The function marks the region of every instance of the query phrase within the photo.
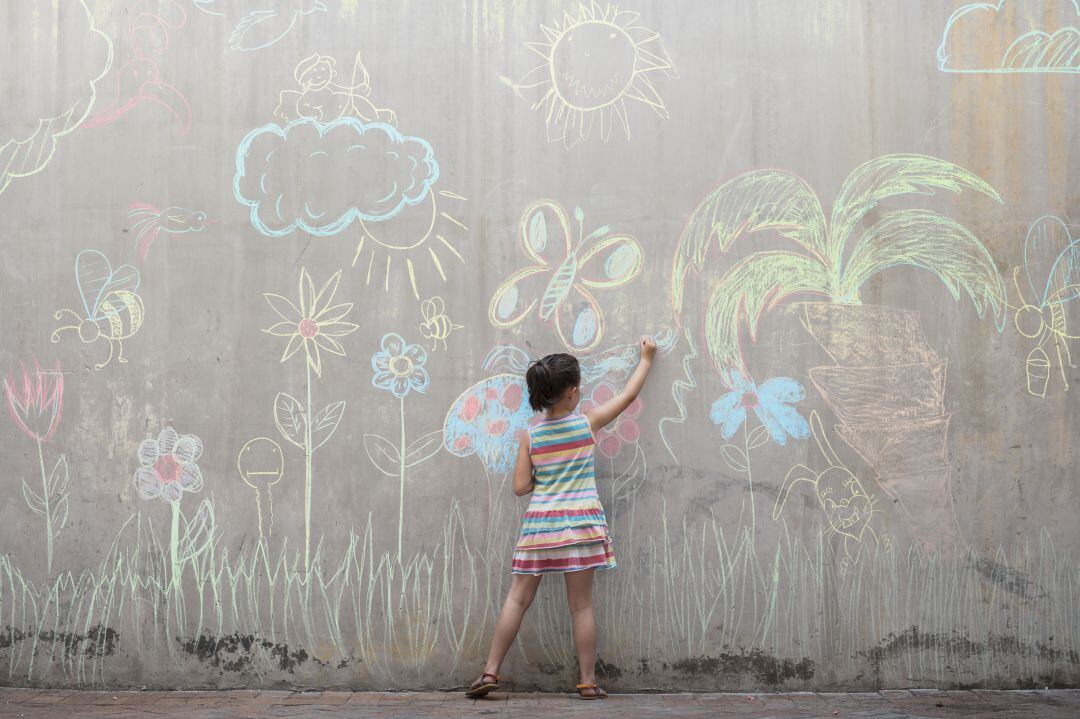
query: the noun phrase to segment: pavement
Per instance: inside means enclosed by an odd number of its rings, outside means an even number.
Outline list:
[[[286,717],[413,719],[471,717],[542,717],[556,719],[575,717],[617,717],[621,719],[641,719],[654,717],[767,719],[876,717],[882,719],[957,717],[1045,719],[1080,718],[1080,689],[1025,691],[912,689],[859,693],[752,693],[611,694],[607,699],[584,702],[574,695],[546,693],[496,692],[480,700],[469,700],[460,692],[302,692],[247,690],[233,691],[90,691],[0,688],[0,717],[56,717],[60,719],[79,719],[83,717],[182,717],[186,719]]]

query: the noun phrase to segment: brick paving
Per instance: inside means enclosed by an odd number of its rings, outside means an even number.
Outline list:
[[[456,717],[549,717],[553,719],[576,717],[617,717],[621,719],[643,719],[652,717],[774,719],[875,717],[881,719],[968,717],[995,719],[1074,719],[1080,716],[1080,689],[1033,691],[941,690],[921,689],[855,693],[754,693],[611,694],[606,700],[585,702],[570,694],[497,692],[477,701],[466,699],[461,692],[403,692],[171,691],[110,692],[0,688],[0,717],[79,719],[85,717],[219,719],[269,717],[318,718],[444,719]]]

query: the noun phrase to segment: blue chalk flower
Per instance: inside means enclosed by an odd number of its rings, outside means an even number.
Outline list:
[[[407,344],[401,336],[395,333],[389,333],[382,338],[381,350],[372,356],[371,365],[374,372],[372,383],[375,387],[390,392],[399,398],[404,398],[412,389],[422,393],[427,390],[430,380],[428,373],[424,367],[427,359],[427,351],[421,346]]]
[[[805,390],[799,382],[787,377],[772,378],[759,386],[736,370],[729,371],[730,384],[734,389],[713,402],[710,413],[710,421],[720,426],[722,436],[729,440],[746,420],[748,410],[752,409],[768,431],[773,441],[780,445],[785,445],[788,436],[803,439],[809,436],[809,426],[805,419],[799,415],[793,405],[805,399]]]

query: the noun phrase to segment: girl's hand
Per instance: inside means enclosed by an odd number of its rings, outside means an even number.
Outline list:
[[[655,355],[657,350],[657,345],[651,336],[642,336],[640,343],[641,358],[651,361]]]

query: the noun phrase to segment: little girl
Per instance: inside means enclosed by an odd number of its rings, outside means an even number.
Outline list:
[[[657,348],[651,337],[641,338],[639,363],[620,394],[583,414],[577,412],[580,397],[580,370],[578,360],[569,354],[551,354],[531,363],[525,376],[531,407],[545,416],[521,437],[514,477],[515,496],[534,493],[526,510],[512,562],[512,583],[498,619],[484,672],[466,691],[467,697],[480,697],[498,688],[498,671],[545,573],[564,573],[580,670],[580,682],[576,687],[582,699],[600,699],[608,695],[595,681],[596,633],[592,600],[592,570],[616,567],[604,511],[597,494],[593,456],[596,432],[614,420],[640,394]]]

